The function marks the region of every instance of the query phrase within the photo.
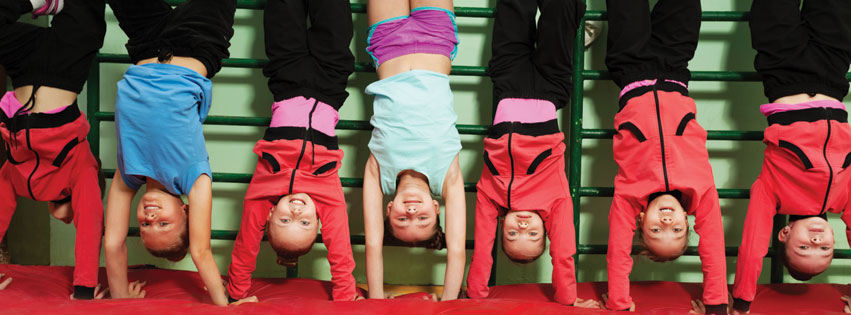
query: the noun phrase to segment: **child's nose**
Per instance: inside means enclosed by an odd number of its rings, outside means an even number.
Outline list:
[[[528,227],[529,224],[528,223],[524,221],[520,221],[519,223],[519,227],[524,229]]]
[[[156,216],[154,212],[149,212],[146,214],[146,218],[150,220],[152,220],[156,219]]]
[[[815,243],[819,244],[822,243],[823,239],[819,236],[815,236],[812,238],[812,242]]]
[[[418,210],[415,207],[411,206],[412,207],[408,207],[406,211],[411,214],[415,213]]]
[[[673,221],[673,219],[669,217],[662,217],[661,220],[663,223],[668,224],[672,223]]]

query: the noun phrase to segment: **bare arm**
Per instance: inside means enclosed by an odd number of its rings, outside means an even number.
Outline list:
[[[136,191],[127,186],[121,177],[120,170],[116,170],[109,190],[105,218],[104,247],[107,276],[112,298],[127,298],[131,297],[128,287],[127,272],[127,255],[126,238],[128,231],[131,204]]]
[[[190,253],[197,270],[215,305],[222,306],[229,305],[225,292],[221,276],[212,254],[210,242],[211,226],[212,196],[212,185],[211,178],[206,175],[201,175],[195,182],[189,194],[189,225]]]
[[[384,234],[383,219],[383,194],[380,187],[379,176],[379,167],[374,156],[370,155],[364,170],[363,199],[364,222],[366,251],[366,267],[368,290],[370,299],[384,299],[383,282],[383,257],[382,252]]]
[[[445,221],[446,229],[445,234],[447,242],[447,262],[444,281],[444,289],[441,300],[452,300],[457,298],[462,284],[466,259],[465,245],[466,235],[466,204],[463,178],[459,164],[458,156],[456,155],[447,173],[444,185],[443,194],[445,201]]]

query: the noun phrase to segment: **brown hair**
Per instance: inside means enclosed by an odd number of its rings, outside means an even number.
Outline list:
[[[446,248],[446,244],[445,235],[440,224],[440,215],[438,214],[436,218],[435,229],[434,233],[431,238],[422,241],[412,242],[404,242],[395,237],[392,226],[389,221],[389,217],[385,217],[384,224],[384,238],[383,242],[385,245],[415,247],[423,247],[429,249],[440,250]]]
[[[188,227],[188,218],[184,229],[180,234],[178,238],[177,242],[168,247],[161,249],[152,249],[145,246],[146,248],[153,256],[167,259],[168,260],[174,262],[180,261],[185,258],[188,251],[189,246]]]
[[[308,253],[312,248],[318,236],[316,236],[312,242],[302,248],[290,249],[292,248],[286,248],[286,246],[276,246],[271,233],[268,233],[269,224],[267,222],[266,228],[266,232],[267,238],[272,249],[276,252],[277,256],[277,264],[287,267],[295,267],[298,262],[298,258]]]
[[[793,277],[795,280],[802,281],[807,281],[817,275],[821,273],[810,273],[799,270],[789,264],[788,253],[784,242],[778,242],[777,252],[775,252],[776,257],[780,259],[785,267],[789,275]]]
[[[636,231],[636,235],[638,239],[638,244],[641,250],[638,255],[644,255],[652,261],[662,263],[671,261],[675,260],[681,256],[687,250],[688,246],[688,238],[690,234],[690,229],[688,224],[686,224],[685,235],[686,240],[681,250],[673,256],[665,256],[659,255],[653,252],[647,245],[644,240],[644,236],[642,228],[643,224],[638,224]]]

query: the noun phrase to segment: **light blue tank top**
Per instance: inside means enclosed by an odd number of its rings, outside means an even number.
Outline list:
[[[461,148],[460,137],[456,128],[457,117],[453,105],[453,99],[447,75],[425,70],[411,70],[370,84],[366,89],[366,93],[375,96],[373,107],[374,112],[370,122],[374,128],[368,147],[378,162],[380,173],[380,182],[383,193],[387,195],[395,194],[397,177],[400,172],[406,170],[413,170],[425,175],[428,179],[431,193],[435,195],[441,195],[445,176],[452,162]]]
[[[180,195],[188,195],[194,183],[201,174],[212,176],[202,128],[202,123],[205,119],[210,108],[212,88],[211,81],[193,70],[176,65],[152,63],[128,68],[118,86],[115,123],[118,142],[118,166],[121,171],[122,178],[131,189],[138,189],[145,181],[145,176],[153,179],[166,187],[170,193]]]

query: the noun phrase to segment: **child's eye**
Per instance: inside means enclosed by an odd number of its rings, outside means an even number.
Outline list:
[[[163,226],[163,227],[168,225],[168,222],[161,222],[160,225]]]
[[[306,226],[310,224],[310,222],[306,220],[302,220],[301,223]]]
[[[142,222],[141,225],[142,226],[146,227],[150,225],[148,222]]]
[[[281,218],[281,222],[286,223],[290,223],[291,221],[290,219],[286,218],[282,219]]]
[[[802,245],[798,247],[801,248],[799,249],[805,250],[809,248],[809,247],[805,245]]]
[[[418,219],[422,221],[426,220],[428,218],[425,216],[419,216]]]
[[[821,249],[825,251],[831,250],[830,249],[830,248],[826,246],[822,246]]]
[[[538,232],[532,231],[534,232],[530,232],[531,237],[532,236],[534,236],[538,235]]]
[[[515,231],[510,231],[507,233],[511,236],[514,236],[518,233]]]
[[[398,221],[405,221],[408,219],[405,217],[400,217],[399,216]]]
[[[676,228],[675,227],[674,232],[678,233],[682,231],[684,229],[680,228]]]
[[[653,228],[652,227],[651,232],[656,233],[658,233],[662,230],[658,228]]]

